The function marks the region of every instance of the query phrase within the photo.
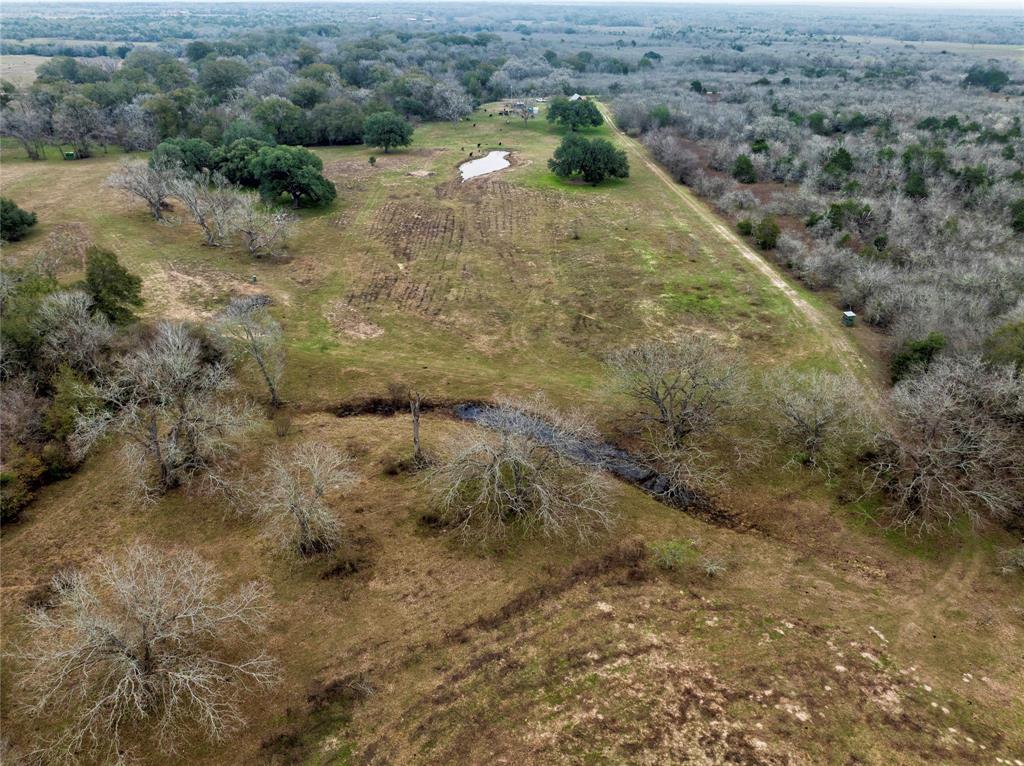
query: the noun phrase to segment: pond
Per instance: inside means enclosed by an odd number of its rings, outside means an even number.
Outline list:
[[[508,151],[491,151],[486,156],[466,162],[459,166],[463,181],[509,167],[511,163],[506,158],[509,153]]]

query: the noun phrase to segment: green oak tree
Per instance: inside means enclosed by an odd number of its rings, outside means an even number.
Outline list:
[[[624,178],[629,176],[628,160],[624,151],[615,147],[611,142],[600,138],[589,140],[581,136],[570,134],[565,137],[549,162],[549,167],[558,177],[567,178],[579,175],[590,184],[596,185],[607,178]]]
[[[317,155],[305,148],[292,146],[262,147],[251,161],[250,168],[253,176],[259,181],[260,194],[268,201],[276,199],[284,192],[291,197],[293,208],[301,204],[316,205],[328,204],[336,198],[335,185],[322,176],[323,162]]]
[[[364,124],[364,144],[383,148],[385,153],[389,152],[390,148],[409,145],[412,141],[413,127],[404,119],[393,112],[378,112],[367,117]]]

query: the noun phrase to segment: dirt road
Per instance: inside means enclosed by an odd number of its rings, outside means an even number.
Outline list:
[[[694,215],[701,219],[722,241],[727,246],[731,247],[768,279],[773,286],[784,294],[792,304],[833,350],[844,368],[867,385],[871,385],[879,393],[877,382],[858,351],[844,332],[837,316],[827,316],[809,302],[768,262],[719,219],[713,211],[685,187],[675,182],[668,173],[650,158],[646,150],[639,142],[625,134],[616,124],[608,107],[598,102],[598,108],[629,153],[642,163],[668,187]]]

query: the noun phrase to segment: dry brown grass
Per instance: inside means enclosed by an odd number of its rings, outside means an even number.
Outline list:
[[[50,574],[135,540],[166,549],[191,548],[218,562],[232,584],[260,577],[273,586],[272,621],[265,648],[283,661],[284,684],[247,706],[248,729],[224,746],[200,746],[182,756],[184,764],[257,763],[275,753],[281,759],[323,757],[352,750],[351,763],[514,763],[537,764],[690,761],[764,763],[844,763],[840,755],[857,755],[867,764],[972,763],[979,753],[1010,755],[1021,744],[1010,723],[1019,713],[1020,668],[1015,666],[1022,626],[997,605],[1011,600],[1013,585],[985,568],[981,553],[961,572],[956,558],[933,563],[873,548],[872,539],[849,534],[805,550],[761,535],[709,527],[623,487],[617,509],[625,518],[616,533],[587,550],[517,544],[501,554],[473,555],[419,521],[425,497],[415,475],[385,476],[385,465],[410,449],[407,418],[335,417],[316,414],[296,417],[285,442],[321,441],[352,453],[360,480],[335,510],[345,525],[347,543],[335,554],[295,564],[282,556],[252,526],[209,501],[170,496],[153,510],[137,510],[113,501],[123,490],[113,454],[99,455],[76,476],[45,491],[23,524],[5,531],[2,602],[6,647],[20,635],[22,612]],[[720,579],[679,578],[656,572],[635,555],[615,553],[649,540],[692,538],[730,563],[730,572]],[[806,517],[828,518],[818,501],[791,502],[768,493],[763,500]],[[430,414],[423,419],[426,447],[464,425]],[[19,743],[25,724],[8,717],[7,734]],[[259,444],[275,442],[268,425]],[[239,470],[257,468],[254,453]],[[9,663],[4,688],[12,689]]]

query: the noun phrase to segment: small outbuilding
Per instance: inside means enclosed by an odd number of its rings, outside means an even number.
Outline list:
[[[572,101],[577,101],[583,99],[583,96],[577,93],[575,93],[567,100]]]
[[[848,310],[843,312],[842,318],[842,322],[844,326],[849,327],[853,327],[857,316],[853,311]]]

